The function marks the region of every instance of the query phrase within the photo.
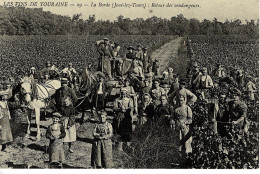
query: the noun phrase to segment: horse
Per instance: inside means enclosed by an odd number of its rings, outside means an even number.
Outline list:
[[[35,111],[35,116],[37,128],[37,132],[36,141],[40,140],[41,136],[40,127],[40,109],[42,108],[46,108],[47,104],[47,100],[55,93],[55,91],[61,87],[61,82],[58,80],[49,80],[42,84],[35,84],[25,80],[21,84],[20,93],[21,91],[23,103],[22,106],[24,106],[27,112],[26,117],[28,125],[27,129],[27,133],[25,137],[28,138],[30,134],[31,116],[31,111]]]
[[[91,113],[93,114],[94,105],[92,100],[93,96],[94,87],[97,82],[97,78],[94,73],[93,73],[88,69],[92,68],[90,66],[86,67],[84,71],[83,71],[80,80],[79,89],[78,93],[83,97],[79,97],[79,99],[75,107],[78,108],[76,109],[82,113],[82,121],[84,121],[84,116],[85,110],[90,109],[91,109]]]

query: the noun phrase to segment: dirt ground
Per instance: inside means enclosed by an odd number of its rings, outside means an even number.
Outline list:
[[[51,119],[47,120],[42,119],[41,124],[41,128],[42,136],[41,140],[37,142],[35,141],[36,131],[35,124],[32,124],[31,133],[31,137],[27,139],[24,138],[27,128],[26,120],[23,113],[19,113],[17,117],[11,122],[13,129],[14,141],[8,147],[8,152],[0,152],[0,168],[48,168],[48,164],[49,156],[47,151],[49,142],[49,140],[45,138],[45,133],[48,126],[52,121]],[[79,113],[76,120],[77,136],[77,141],[73,145],[74,153],[70,153],[68,150],[68,145],[65,145],[65,153],[66,161],[63,168],[91,168],[90,160],[91,156],[92,137],[92,133],[94,126],[94,122],[86,122],[81,125],[79,121],[81,116]],[[164,45],[160,49],[153,51],[152,57],[160,60],[161,69],[167,68],[169,61],[177,56],[177,52],[181,39],[182,38],[177,38]],[[123,152],[114,151],[114,164],[115,168],[123,168],[121,157]]]

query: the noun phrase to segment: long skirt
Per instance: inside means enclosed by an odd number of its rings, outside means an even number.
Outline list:
[[[109,168],[113,167],[113,162],[112,147],[112,143],[111,139],[107,139],[109,140],[96,140],[92,145],[91,162],[91,166],[94,168],[100,167],[103,168]]]
[[[121,140],[125,142],[131,141],[132,131],[132,120],[131,113],[132,112],[128,111],[124,113],[120,112],[119,111],[113,121],[113,128],[116,132],[118,134],[121,136]]]
[[[66,117],[63,122],[63,127],[64,125],[66,135],[63,139],[63,142],[72,142],[76,141],[76,128],[75,124],[71,127],[68,129],[67,126],[68,128],[68,123],[69,119],[70,118]]]
[[[49,158],[50,162],[59,162],[64,163],[65,159],[64,149],[62,140],[61,139],[57,139],[55,140],[50,142],[49,149],[50,156],[49,154],[50,160]]]
[[[0,125],[2,130],[0,130],[0,143],[1,145],[4,144],[8,143],[13,141],[13,137],[12,135],[10,123],[9,118],[10,114],[8,109],[4,108],[3,108],[0,110],[2,113],[3,118],[0,119]]]

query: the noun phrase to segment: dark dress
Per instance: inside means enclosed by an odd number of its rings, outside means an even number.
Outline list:
[[[50,139],[49,150],[49,162],[59,162],[64,163],[65,159],[64,149],[63,144],[62,137],[63,139],[66,135],[65,130],[62,124],[58,123],[56,128],[55,124],[51,124],[48,128],[46,134],[46,138]]]

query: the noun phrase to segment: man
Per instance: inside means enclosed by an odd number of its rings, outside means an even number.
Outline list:
[[[133,68],[130,70],[132,74],[133,72],[135,76],[142,81],[144,78],[144,76],[142,68],[139,64],[138,60],[134,60],[133,63]]]
[[[229,113],[229,118],[233,125],[237,125],[240,129],[243,129],[244,123],[246,121],[247,113],[247,106],[244,102],[240,100],[241,94],[241,92],[237,89],[236,88],[233,92],[233,101],[228,102],[228,105],[227,110]],[[245,130],[244,132],[246,132]]]
[[[144,86],[141,90],[141,100],[145,99],[144,98],[144,96],[147,92],[149,95],[149,93],[151,89],[150,80],[149,79],[145,79],[144,82]]]
[[[113,48],[112,46],[113,60],[112,58],[111,61],[111,73],[114,78],[115,76],[115,72],[119,62],[118,61],[118,60],[113,59],[117,57],[119,56],[120,46],[119,44],[115,43],[114,44]]]
[[[70,87],[74,88],[76,75],[77,77],[78,75],[78,74],[76,70],[74,70],[76,69],[72,67],[72,63],[71,62],[67,65],[69,66],[65,68],[61,71],[61,74],[65,75],[62,77],[68,78],[70,86],[71,84],[72,86]]]
[[[69,97],[71,100],[74,107],[78,99],[75,92],[70,88],[68,86],[68,82],[67,78],[62,78],[61,81],[61,85],[62,85],[60,89],[57,90],[53,96],[53,97],[55,100],[56,105],[55,106],[58,111],[61,112],[63,106],[64,108],[65,106],[65,98]]]
[[[161,103],[160,98],[162,95],[166,95],[165,90],[159,86],[160,84],[160,80],[157,78],[153,80],[153,87],[150,91],[151,98],[153,99],[155,106],[157,106]]]
[[[155,118],[154,118],[156,114],[155,113],[155,107],[149,94],[150,93],[145,93],[143,96],[143,100],[142,100],[143,102],[139,105],[138,110],[139,112],[138,116],[139,114],[139,122],[140,126],[144,125],[147,121],[150,122],[150,121],[154,121]]]
[[[219,65],[218,63],[217,68],[215,71],[215,76],[220,79],[226,77],[226,75],[224,69],[220,63]]]
[[[205,68],[204,66],[202,69],[202,75],[200,75],[195,79],[193,83],[195,84],[195,88],[198,90],[199,89],[200,91],[201,89],[203,93],[205,98],[208,98],[208,89],[215,87],[213,86],[213,82],[212,78],[208,75],[207,70],[206,66]]]
[[[162,77],[160,82],[160,86],[165,90],[166,94],[168,94],[170,86],[170,82],[169,75],[167,71],[165,71],[162,73]]]
[[[179,100],[180,96],[183,96],[185,100],[185,103],[189,103],[187,104],[192,105],[197,101],[197,99],[196,95],[191,92],[190,90],[186,89],[186,86],[187,84],[183,79],[180,83],[180,88],[176,90],[170,94],[169,93],[169,98],[172,99],[173,99],[174,103],[180,104],[179,103],[180,101]]]
[[[107,75],[108,75],[109,78],[112,78],[111,71],[111,67],[110,58],[113,58],[113,51],[112,47],[109,42],[109,40],[108,38],[104,38],[102,44],[101,42],[98,46],[97,52],[98,51],[100,55],[99,64],[99,70]]]
[[[117,61],[116,64],[114,72],[114,77],[117,79],[122,79],[124,75],[123,66],[123,59],[122,61],[121,59]]]
[[[29,74],[29,79],[31,82],[32,83],[38,83],[38,74],[37,76],[35,67],[31,67]]]
[[[240,69],[237,71],[238,73],[235,79],[239,89],[242,90],[244,88],[245,82],[245,74],[244,76],[243,71],[244,70]]]
[[[113,127],[116,133],[120,135],[121,140],[118,145],[118,150],[122,150],[122,146],[123,142],[129,142],[131,141],[132,129],[132,119],[134,106],[133,101],[130,97],[127,96],[127,89],[123,88],[121,88],[121,96],[114,101],[114,108],[113,108],[115,115],[113,122]]]
[[[170,83],[171,83],[176,80],[176,76],[178,75],[173,72],[173,68],[169,67],[171,68],[168,68],[168,77],[170,81]]]
[[[134,60],[136,56],[135,56],[134,52],[134,48],[131,46],[130,46],[127,48],[128,52],[126,55],[126,58],[133,60]]]
[[[191,137],[189,125],[192,123],[192,111],[190,107],[185,103],[185,97],[183,96],[179,96],[179,101],[180,101],[177,108],[174,111],[173,116],[173,120],[177,121],[176,122],[176,128],[178,132],[179,130],[179,138],[181,142],[181,145],[180,150],[182,150],[186,152],[186,154],[191,153],[192,151],[192,147],[191,145],[192,141],[192,137]]]
[[[160,78],[160,71],[159,73],[160,69],[160,65],[158,60],[156,58],[153,63],[153,67],[152,67],[154,74],[155,78]]]
[[[223,93],[220,93],[218,101],[216,104],[215,108],[214,113],[216,120],[213,120],[214,122],[217,121],[217,131],[220,136],[222,136],[222,137],[227,135],[226,128],[228,120],[229,121],[227,109],[228,104],[226,94],[222,92]]]
[[[99,111],[105,109],[106,103],[106,97],[111,91],[112,90],[108,88],[106,83],[105,80],[105,75],[101,72],[97,74],[98,80],[98,82],[94,88],[95,90],[96,88],[96,90],[93,97],[94,104],[95,108]]]
[[[174,74],[172,77],[172,79],[169,75],[170,81],[170,87],[169,91],[167,95],[169,96],[171,94],[175,91],[179,89],[180,88],[179,79],[177,75],[178,74]]]
[[[47,61],[45,65],[45,69],[44,67],[40,72],[40,77],[41,79],[45,79],[50,77],[50,73],[49,72],[51,69],[51,62],[49,61]]]
[[[254,101],[255,99],[255,94],[257,91],[255,90],[257,90],[256,86],[253,81],[254,81],[254,80],[252,76],[248,76],[248,83],[246,85],[246,90],[248,98],[250,101]]]
[[[64,68],[61,72],[61,73],[65,73],[68,74],[69,78],[70,77],[77,75],[77,72],[73,66],[72,68],[72,63],[70,63],[72,62],[68,63],[68,67]]]
[[[137,46],[135,58],[137,59],[141,67],[143,67],[143,52],[142,47],[139,43]]]
[[[160,96],[160,104],[156,107],[155,116],[156,121],[162,121],[159,123],[170,127],[170,119],[173,113],[173,107],[168,103],[167,96],[164,94]]]
[[[91,162],[92,169],[93,168],[109,168],[113,167],[113,154],[112,141],[111,139],[113,135],[113,130],[112,125],[108,122],[107,121],[107,115],[106,111],[102,111],[100,117],[100,122],[97,124],[96,124],[93,132],[94,142],[92,145]]]
[[[128,76],[130,80],[130,86],[134,86],[133,87],[135,91],[136,92],[140,92],[140,91],[144,85],[142,81],[138,79],[135,73],[130,72]]]
[[[143,63],[142,61],[143,65],[144,72],[145,74],[148,70],[148,68],[147,70],[148,66],[152,65],[152,61],[150,56],[148,56],[147,48],[143,48],[143,61],[142,59]]]
[[[194,81],[199,75],[203,75],[202,74],[200,71],[198,64],[195,62],[193,66],[192,72],[192,76],[191,81],[193,93],[196,87],[196,83],[195,85]]]

